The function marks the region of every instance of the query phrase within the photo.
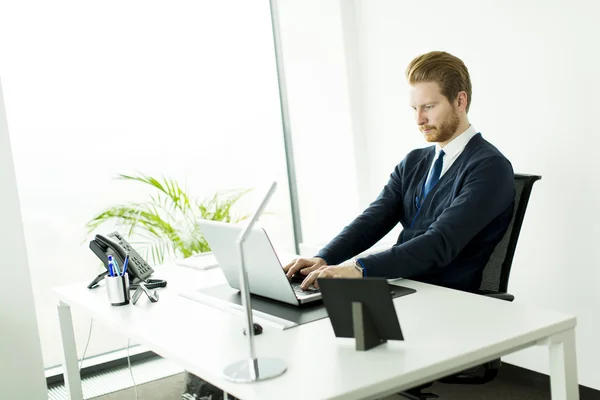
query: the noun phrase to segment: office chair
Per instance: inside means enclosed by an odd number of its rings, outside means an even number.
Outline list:
[[[521,174],[515,174],[514,178],[515,186],[515,202],[512,219],[506,233],[497,245],[484,269],[481,284],[478,293],[482,295],[512,302],[515,297],[507,292],[508,282],[515,250],[533,185],[542,176]],[[447,384],[483,384],[492,380],[497,376],[501,363],[500,358],[462,372],[458,374],[442,378],[439,382]],[[431,383],[398,394],[410,400],[419,400],[439,397],[435,394],[422,392],[422,389],[429,387]]]

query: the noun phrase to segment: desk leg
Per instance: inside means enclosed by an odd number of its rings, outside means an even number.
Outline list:
[[[78,363],[76,345],[72,320],[71,310],[69,305],[59,301],[58,310],[64,356],[63,361],[63,373],[65,382],[65,386],[70,400],[83,400],[83,395],[79,368]]]
[[[553,336],[546,341],[549,347],[550,372],[551,384],[551,392],[553,400],[579,400],[579,389],[577,373],[576,351],[575,340],[575,332],[573,328],[567,331]]]

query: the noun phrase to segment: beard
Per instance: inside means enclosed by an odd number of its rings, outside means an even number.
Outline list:
[[[426,141],[431,142],[445,142],[452,138],[452,137],[456,132],[460,123],[460,119],[457,111],[453,109],[451,115],[439,125],[439,129],[437,126],[427,125],[421,126],[420,129],[423,133],[426,130],[430,130],[430,132],[424,135]]]

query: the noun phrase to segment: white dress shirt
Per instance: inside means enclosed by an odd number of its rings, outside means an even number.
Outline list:
[[[467,144],[478,132],[470,125],[468,129],[448,143],[443,149],[445,154],[441,171],[440,178],[444,175],[463,151]],[[435,162],[439,156],[442,149],[440,145],[436,143],[436,154],[430,168],[427,179],[429,179]]]

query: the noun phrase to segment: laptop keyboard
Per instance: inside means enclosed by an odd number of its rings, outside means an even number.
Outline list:
[[[305,297],[309,295],[311,295],[315,293],[320,293],[320,289],[313,289],[303,290],[300,286],[301,282],[290,282],[291,285],[295,293],[296,297]]]

